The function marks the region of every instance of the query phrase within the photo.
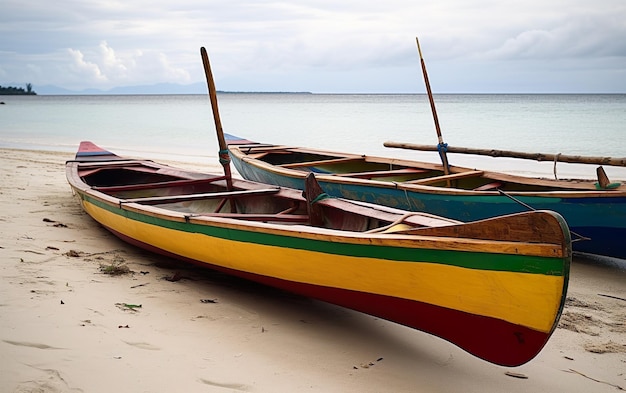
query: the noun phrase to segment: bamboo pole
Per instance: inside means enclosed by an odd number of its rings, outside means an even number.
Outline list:
[[[418,38],[416,36],[416,41],[422,70],[425,84],[427,91],[435,125],[436,131],[438,138],[438,149],[440,157],[442,161],[445,176],[449,174],[449,165],[446,152],[447,150],[447,144],[444,143],[441,131],[433,97],[430,85],[426,68]]]
[[[220,163],[223,167],[228,190],[232,190],[232,175],[230,169],[230,159],[227,146],[225,140],[220,118],[217,97],[216,89],[211,70],[208,55],[205,47],[200,48],[206,78],[216,131],[220,150],[218,155]]]
[[[480,155],[484,155],[494,157],[504,157],[525,159],[529,159],[539,161],[546,161],[588,164],[618,166],[626,167],[626,157],[622,158],[571,155],[521,152],[504,150],[455,147],[448,147],[447,152],[454,153]],[[421,145],[409,143],[405,143],[388,141],[384,143],[385,147],[406,149],[410,150],[431,151],[438,151],[438,147],[431,145]]]

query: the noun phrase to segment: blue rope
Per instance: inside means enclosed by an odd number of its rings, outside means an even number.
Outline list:
[[[231,160],[230,161],[229,151],[226,149],[222,150],[219,150],[218,154],[219,156],[219,161],[222,166],[225,166],[229,164]]]
[[[448,145],[447,143],[440,143],[437,145],[437,149],[440,156],[440,158],[443,164],[445,162],[447,166],[448,171],[449,169],[449,164],[447,160],[448,159],[444,160],[444,156],[447,151]]]

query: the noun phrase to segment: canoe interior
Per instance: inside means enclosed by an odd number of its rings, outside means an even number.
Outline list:
[[[345,156],[329,154],[296,148],[285,148],[249,145],[233,147],[239,149],[245,154],[250,157],[282,168],[335,176],[391,182],[405,182],[409,184],[420,184],[437,187],[450,187],[464,190],[491,191],[498,189],[511,192],[530,192],[553,191],[557,189],[561,191],[573,191],[582,189],[595,190],[594,181],[566,180],[560,181],[558,185],[553,181],[548,185],[534,179],[509,176],[498,176],[494,173],[490,173],[451,166],[450,174],[446,176],[440,164],[418,163],[419,167],[407,164],[403,164],[402,160],[385,159],[367,156]]]
[[[198,216],[204,215],[291,225],[304,224],[311,225],[311,212],[303,193],[287,191],[278,187],[257,184],[239,180],[231,190],[227,190],[226,182],[222,176],[171,170],[156,165],[151,166],[149,162],[119,163],[86,163],[79,166],[78,174],[83,182],[98,191],[120,200],[124,203],[138,203],[189,215]],[[372,216],[372,209],[364,209],[369,214],[359,214],[359,209],[347,211],[336,206],[332,203],[316,204],[317,213],[323,220],[313,223],[317,227],[344,231],[365,232],[383,228],[398,219],[398,214],[383,210]],[[402,223],[412,228],[455,224],[453,220],[439,219],[426,215],[427,225],[417,213],[414,217],[407,217]]]

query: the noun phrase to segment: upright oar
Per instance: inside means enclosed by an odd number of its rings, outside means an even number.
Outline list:
[[[230,159],[227,146],[225,140],[220,118],[215,84],[213,78],[207,53],[206,48],[202,47],[200,48],[204,68],[213,114],[220,152],[218,155],[220,163],[223,167],[228,190],[232,190],[232,177],[230,169]]]
[[[438,146],[437,146],[439,153],[444,169],[444,174],[447,175],[449,174],[449,166],[447,158],[447,145],[448,144],[444,143],[439,123],[434,101],[429,81],[425,64],[422,54],[421,49],[418,38],[416,36],[416,41],[420,58],[421,66],[427,91],[432,112],[436,130],[438,138]]]

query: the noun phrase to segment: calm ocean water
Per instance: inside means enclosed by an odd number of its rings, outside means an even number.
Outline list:
[[[217,145],[209,99],[204,95],[171,95],[119,96],[100,95],[90,96],[0,96],[5,105],[0,105],[0,147],[74,152],[80,140],[89,140],[118,153],[199,163],[217,163]],[[391,141],[435,145],[437,141],[431,110],[426,95],[356,95],[223,93],[218,95],[223,131],[259,141],[358,153],[400,157],[437,162],[438,154],[385,148],[382,142]],[[498,149],[532,152],[626,157],[626,95],[434,95],[443,138],[450,146]],[[485,169],[495,169],[515,173],[552,176],[554,164],[464,155],[449,155],[450,163]],[[559,177],[595,177],[595,167],[558,164]],[[609,178],[626,180],[626,169],[606,167]]]

